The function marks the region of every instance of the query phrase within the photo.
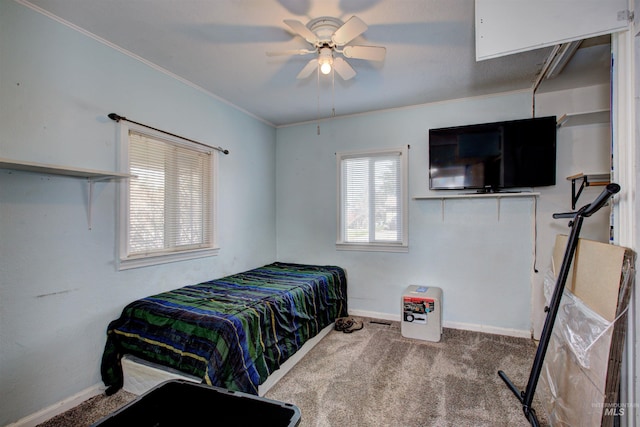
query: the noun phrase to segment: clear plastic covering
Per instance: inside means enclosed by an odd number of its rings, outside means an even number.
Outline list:
[[[613,403],[611,395],[607,393],[607,381],[615,322],[622,322],[626,325],[627,303],[619,304],[617,316],[613,322],[607,320],[591,309],[579,298],[565,288],[554,325],[552,336],[546,354],[540,379],[539,395],[551,426],[596,426],[608,424],[615,415],[620,415],[620,406],[615,395]],[[622,274],[619,303],[627,295],[634,276],[632,259],[625,259]],[[557,280],[550,271],[545,275],[544,292],[548,307]]]
[[[608,321],[591,309],[579,298],[565,288],[556,319],[554,335],[559,335],[560,343],[567,343],[567,349],[579,365],[588,370],[590,366],[590,358],[597,356],[598,349],[594,347],[600,338],[607,340],[607,332],[609,339],[613,323]],[[545,276],[544,285],[545,300],[548,307],[555,285],[556,280],[549,271]],[[608,358],[608,350],[604,358]]]

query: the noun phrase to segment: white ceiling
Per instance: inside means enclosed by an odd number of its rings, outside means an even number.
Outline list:
[[[203,89],[272,125],[279,126],[329,117],[333,106],[337,116],[487,94],[531,88],[536,76],[550,52],[550,48],[479,62],[475,62],[474,19],[474,2],[470,0],[29,0],[18,0],[105,40]],[[355,14],[369,25],[368,29],[350,44],[383,46],[387,49],[384,63],[347,59],[358,75],[345,82],[336,75],[333,89],[330,76],[321,76],[319,83],[316,73],[304,80],[297,80],[296,75],[313,56],[268,57],[265,52],[306,48],[310,47],[302,38],[293,34],[283,19],[294,19],[306,24],[309,20],[322,16],[336,17],[345,21]],[[561,76],[540,87],[561,88],[568,85],[586,85],[604,83],[609,77],[609,51],[607,46],[597,45],[579,51]]]

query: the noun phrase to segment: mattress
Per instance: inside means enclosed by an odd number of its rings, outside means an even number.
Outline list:
[[[253,394],[259,394],[258,387],[305,344],[336,319],[347,315],[346,276],[341,267],[278,263],[274,263],[253,270],[151,296],[133,302],[124,308],[121,316],[109,325],[101,369],[108,395],[121,387],[124,381],[121,359],[125,354],[179,371],[211,385]]]

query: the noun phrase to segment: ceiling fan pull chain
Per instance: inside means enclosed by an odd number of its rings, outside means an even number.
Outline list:
[[[334,118],[335,116],[335,70],[332,66],[332,101],[331,118]]]
[[[317,121],[318,119],[317,126],[317,134],[319,137],[320,133],[320,67],[316,67],[317,81]]]

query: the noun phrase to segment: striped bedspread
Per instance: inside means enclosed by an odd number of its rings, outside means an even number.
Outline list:
[[[344,271],[341,267],[274,263],[253,270],[159,294],[135,301],[124,308],[122,315],[108,325],[107,340],[101,366],[102,377],[109,395],[122,387],[121,355],[128,354],[202,378],[208,384],[257,395],[259,385],[275,370],[307,341],[337,318],[347,316],[347,285]]]

